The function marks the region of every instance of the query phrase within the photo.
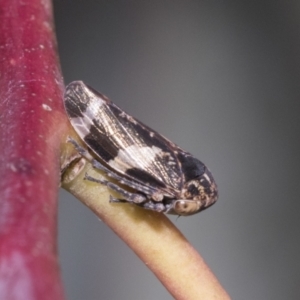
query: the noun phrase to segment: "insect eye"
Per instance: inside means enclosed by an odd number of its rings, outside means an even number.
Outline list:
[[[174,211],[179,215],[189,215],[197,213],[200,209],[201,205],[199,201],[189,200],[176,200],[174,204]]]

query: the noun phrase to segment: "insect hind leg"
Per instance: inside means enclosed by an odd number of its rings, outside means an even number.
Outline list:
[[[125,198],[121,199],[132,203],[139,204],[144,202],[148,200],[147,199],[144,195],[136,193],[132,193],[125,190],[121,187],[109,181],[101,179],[97,179],[90,176],[86,174],[84,179],[94,182],[102,184],[106,186],[115,191],[124,197]]]

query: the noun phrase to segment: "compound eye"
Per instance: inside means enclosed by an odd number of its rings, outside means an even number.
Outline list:
[[[190,200],[176,200],[173,206],[174,210],[178,215],[181,215],[185,216],[194,214],[200,211],[201,205],[200,201]]]

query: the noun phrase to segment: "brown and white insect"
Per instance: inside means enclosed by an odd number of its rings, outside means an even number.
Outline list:
[[[86,175],[86,179],[92,181],[103,184],[116,191],[121,195],[121,199],[110,198],[112,202],[127,202],[135,204],[147,209],[178,215],[189,215],[197,213],[215,203],[218,196],[217,187],[211,173],[203,163],[164,137],[123,111],[107,98],[86,85],[80,81],[76,81],[69,84],[66,89],[64,101],[66,111],[73,127],[79,136],[94,155],[94,157],[90,155],[88,151],[77,144],[74,140],[70,139],[80,154],[87,158],[95,168],[102,170],[110,177],[116,179],[121,185],[131,187],[136,192],[130,192],[118,185],[109,181],[95,178]]]

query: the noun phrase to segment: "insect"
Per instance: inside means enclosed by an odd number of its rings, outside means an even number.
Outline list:
[[[69,139],[80,154],[89,160],[94,168],[102,170],[111,178],[115,179],[118,184],[102,179],[97,179],[88,175],[84,178],[107,186],[121,195],[121,199],[110,197],[110,202],[129,202],[150,210],[180,215],[191,215],[209,207],[216,202],[218,195],[217,187],[211,173],[203,163],[167,139],[122,110],[106,97],[80,81],[74,81],[67,86],[64,98],[65,109],[73,127],[88,149],[84,149],[75,140]],[[135,192],[130,192],[120,185],[131,188]]]

